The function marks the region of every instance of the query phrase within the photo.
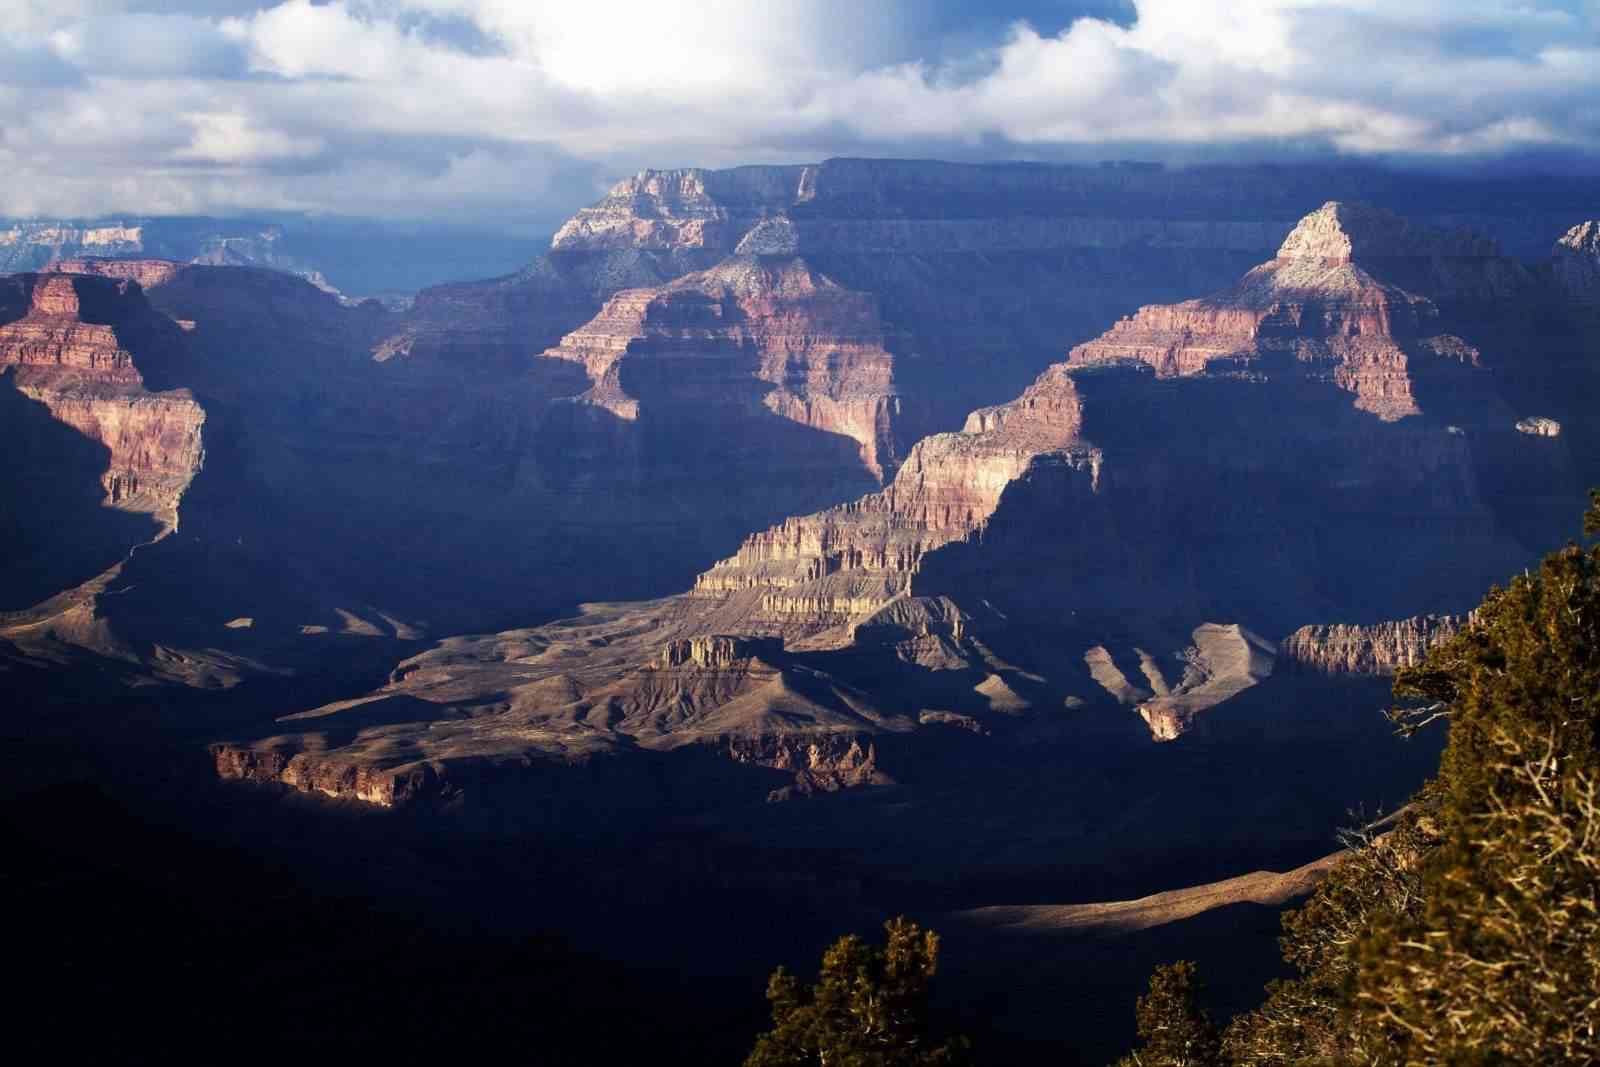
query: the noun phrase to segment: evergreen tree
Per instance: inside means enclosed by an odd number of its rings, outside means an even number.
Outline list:
[[[1424,905],[1413,914],[1382,918],[1362,941],[1356,996],[1361,1009],[1390,1035],[1401,1063],[1600,1063],[1600,688],[1600,547],[1569,546],[1546,557],[1537,572],[1517,577],[1503,590],[1491,590],[1469,629],[1397,678],[1396,695],[1422,701],[1421,716],[1448,715],[1450,734],[1438,782],[1440,842],[1422,865]],[[1586,534],[1600,533],[1600,493],[1585,519]]]
[[[1200,1003],[1202,987],[1195,964],[1189,960],[1158,967],[1151,976],[1148,994],[1138,999],[1136,1010],[1138,1034],[1142,1041],[1141,1047],[1119,1061],[1118,1067],[1219,1067],[1223,1063],[1219,1032]]]
[[[746,1061],[746,1067],[939,1067],[966,1063],[966,1043],[959,1038],[940,1042],[930,1034],[928,1003],[930,983],[937,971],[939,936],[901,917],[886,924],[886,944],[879,948],[852,934],[842,938],[824,953],[818,982],[806,988],[781,967],[771,976],[767,992],[774,1027],[760,1037]]]

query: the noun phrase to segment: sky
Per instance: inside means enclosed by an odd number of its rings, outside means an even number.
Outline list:
[[[227,214],[286,211],[511,225],[551,225],[622,176],[647,167],[814,161],[839,155],[1016,160],[1156,159],[1171,162],[1339,157],[1446,167],[1581,167],[1600,172],[1600,0],[619,0],[0,0],[0,215]]]

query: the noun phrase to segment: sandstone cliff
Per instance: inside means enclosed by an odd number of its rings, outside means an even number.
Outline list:
[[[1160,532],[1192,530],[1187,507],[1204,507],[1218,525],[1204,543],[1238,537],[1233,494],[1278,492],[1272,520],[1286,531],[1322,510],[1386,525],[1395,511],[1429,516],[1438,537],[1477,540],[1488,558],[1515,558],[1494,546],[1493,520],[1479,491],[1469,436],[1443,425],[1442,417],[1513,434],[1515,420],[1493,389],[1477,350],[1442,330],[1439,309],[1429,298],[1380,279],[1393,273],[1451,294],[1465,289],[1485,296],[1528,284],[1523,271],[1475,236],[1408,226],[1382,211],[1331,203],[1296,226],[1278,257],[1207,299],[1146,309],[1072,352],[1014,401],[971,413],[962,433],[934,435],[914,448],[895,481],[880,493],[752,535],[738,552],[700,576],[694,594],[706,598],[732,598],[751,625],[798,637],[847,633],[838,627],[877,611],[900,595],[982,594],[971,571],[1005,553],[978,546],[997,537],[1017,536],[1016,552],[1061,555],[1060,534],[1029,548],[1020,535],[990,528],[1008,494],[1018,528],[1028,528],[1022,502],[1031,485],[1055,487],[1049,509],[1083,540],[1120,529],[1098,566],[1126,561],[1121,579],[1097,578],[1093,602],[1160,594],[1150,555],[1174,552],[1151,542]],[[1201,566],[1198,556],[1172,574],[1169,602],[1228,603],[1216,582],[1190,568]],[[1243,586],[1257,590],[1256,625],[1283,626],[1295,595],[1273,594],[1265,577],[1243,576]],[[1285,578],[1295,585],[1331,559],[1284,561]],[[1092,566],[1094,551],[1080,546],[1073,569]],[[925,573],[925,561],[944,546],[937,573]],[[1222,562],[1229,572],[1248,565],[1246,555]],[[1158,384],[1145,381],[1136,368],[1153,369]]]
[[[1046,373],[1014,403],[972,413],[962,433],[929,436],[914,447],[892,484],[878,493],[816,515],[794,518],[747,539],[736,555],[722,561],[697,578],[693,595],[712,598],[734,594],[756,607],[758,617],[792,633],[814,632],[868,617],[910,589],[911,580],[926,552],[981,530],[1005,490],[1041,452],[1068,449],[1082,426],[1081,400],[1075,379],[1060,368]],[[1094,477],[1100,461],[1099,452],[1087,447],[1066,456],[1064,461]]]
[[[11,309],[0,329],[0,367],[13,367],[7,378],[19,393],[42,404],[56,420],[103,447],[108,457],[100,480],[107,504],[124,510],[149,512],[168,525],[175,523],[178,501],[201,465],[203,412],[186,389],[154,394],[146,389],[140,362],[161,366],[173,360],[184,341],[180,329],[150,308],[138,285],[70,275],[21,275],[3,279],[6,291],[0,300]]]
[[[1480,352],[1441,328],[1439,307],[1429,298],[1494,300],[1529,286],[1527,274],[1490,242],[1471,233],[1440,231],[1414,226],[1379,208],[1331,202],[1298,223],[1272,261],[1250,271],[1237,286],[1206,298],[1172,306],[1143,308],[1097,341],[1076,348],[1067,359],[1073,365],[1132,358],[1150,364],[1163,377],[1201,373],[1287,374],[1330,383],[1355,395],[1357,407],[1389,421],[1420,413],[1418,392],[1459,368],[1481,365]]]
[[[482,774],[515,774],[518,759],[573,761],[643,749],[693,763],[695,751],[795,776],[775,793],[896,779],[925,735],[993,738],[1056,735],[1173,740],[1279,681],[1273,640],[1307,618],[1382,617],[1462,607],[1525,558],[1528,549],[1502,523],[1482,487],[1507,462],[1538,472],[1553,454],[1518,457],[1550,440],[1519,433],[1489,367],[1511,357],[1450,332],[1457,305],[1518,296],[1530,277],[1481,238],[1416,227],[1368,209],[1333,203],[1306,218],[1273,259],[1213,298],[1146,310],[1043,372],[1012,401],[971,411],[961,429],[921,439],[879,491],[760,531],[698,578],[690,595],[647,604],[599,606],[551,626],[447,642],[410,662],[371,697],[279,721],[288,733],[229,745],[219,766],[230,775],[257,761],[412,775],[424,760],[440,782],[480,783]],[[642,425],[691,397],[706,411],[741,382],[775,382],[761,370],[774,355],[819,367],[792,308],[829,308],[829,335],[879,337],[836,309],[864,306],[818,279],[797,220],[767,218],[742,253],[676,284],[623,292],[547,355],[582,368],[591,387],[574,406]],[[1356,650],[1323,655],[1359,663],[1400,653]],[[1313,658],[1303,634],[1286,645],[1292,663]],[[267,776],[299,785],[310,778],[277,770]]]
[[[1470,621],[1468,616],[1446,615],[1429,615],[1368,625],[1335,624],[1305,626],[1293,632],[1280,643],[1279,656],[1291,669],[1326,674],[1393,675],[1399,668],[1417,665],[1430,649],[1460,633]]]
[[[752,418],[767,414],[857,442],[860,465],[878,479],[891,474],[915,435],[905,428],[895,377],[896,358],[889,346],[903,348],[904,342],[887,334],[870,295],[847,291],[797,258],[754,254],[733,256],[710,270],[692,273],[662,288],[625,290],[607,302],[599,315],[544,354],[582,364],[593,386],[582,399],[627,420],[668,417],[664,409],[677,407],[687,419],[715,425],[719,409],[738,409],[734,417]],[[762,247],[781,245],[781,233]],[[810,463],[809,457],[794,456],[791,462]]]

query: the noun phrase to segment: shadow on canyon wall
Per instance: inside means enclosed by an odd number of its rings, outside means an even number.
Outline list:
[[[17,388],[14,369],[0,375],[0,423],[6,430],[7,456],[0,468],[0,498],[8,502],[0,512],[0,611],[19,611],[99,574],[124,559],[131,547],[153,538],[161,526],[152,516],[106,507],[102,477],[110,468],[111,450],[56,419],[46,405],[27,396]]]

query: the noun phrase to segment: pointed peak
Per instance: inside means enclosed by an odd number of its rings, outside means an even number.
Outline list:
[[[1600,305],[1600,221],[1588,221],[1571,228],[1558,242],[1554,249],[1553,266],[1557,282],[1570,298],[1587,305]]]
[[[1590,220],[1574,226],[1566,232],[1557,244],[1557,253],[1568,255],[1583,255],[1600,260],[1600,221]]]
[[[735,255],[766,255],[793,256],[799,254],[800,244],[799,234],[794,224],[787,216],[779,215],[762,219],[742,238],[735,250]]]
[[[1285,240],[1278,253],[1279,259],[1318,259],[1337,262],[1359,261],[1366,258],[1407,258],[1449,256],[1498,256],[1500,251],[1493,240],[1466,230],[1449,231],[1413,224],[1390,211],[1361,202],[1331,201],[1303,218]]]

